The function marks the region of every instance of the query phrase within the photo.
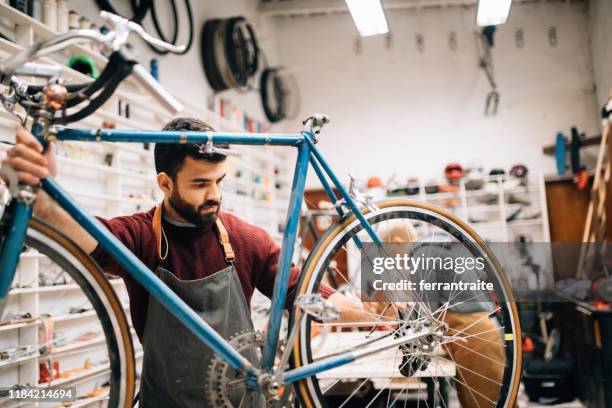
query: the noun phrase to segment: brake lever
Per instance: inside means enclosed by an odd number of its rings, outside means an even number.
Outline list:
[[[199,153],[206,154],[220,154],[226,156],[231,156],[240,157],[242,156],[242,152],[236,150],[214,147],[212,140],[208,140],[205,144],[200,146]]]

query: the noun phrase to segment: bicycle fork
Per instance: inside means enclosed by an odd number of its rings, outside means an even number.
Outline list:
[[[0,317],[2,316],[7,300],[7,295],[15,274],[16,270],[26,237],[28,227],[32,214],[38,188],[19,183],[15,171],[9,166],[3,165],[0,171],[9,181],[8,187],[10,195],[0,193],[0,209],[4,209],[0,221]],[[31,132],[45,145],[45,138],[49,131],[49,113],[41,110],[35,116]],[[0,188],[8,188],[4,183]]]
[[[15,274],[16,269],[25,239],[28,225],[32,216],[33,200],[35,193],[29,186],[20,186],[19,190],[19,194],[10,204],[0,222],[1,226],[0,247],[0,318],[3,314],[8,297],[7,295]]]

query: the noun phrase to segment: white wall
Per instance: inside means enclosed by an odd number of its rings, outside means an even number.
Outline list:
[[[151,58],[157,58],[159,62],[160,81],[164,87],[176,95],[181,96],[194,103],[206,105],[213,92],[206,80],[200,55],[200,37],[201,29],[205,21],[212,18],[224,18],[239,15],[245,15],[254,26],[259,43],[272,63],[276,62],[277,54],[275,38],[269,27],[256,13],[257,2],[253,0],[200,1],[192,0],[194,19],[194,40],[192,48],[187,54],[180,56],[169,54],[165,56],[160,56],[151,51],[142,41],[133,36],[133,43],[138,53],[137,58],[147,69]],[[265,119],[257,91],[246,94],[240,94],[234,91],[224,91],[221,96],[228,99],[245,110],[249,116],[262,120]],[[69,9],[73,9],[100,25],[102,21],[98,16],[99,10],[93,0],[69,0]],[[166,2],[156,0],[155,4],[160,8],[158,14],[168,37],[172,28],[171,13]],[[179,35],[179,41],[185,44],[187,35],[187,23],[182,0],[177,0],[181,20]],[[130,18],[132,14],[127,2],[112,1],[112,3],[122,15]],[[149,33],[156,36],[151,17],[147,15],[143,24]]]
[[[598,132],[598,106],[594,96],[593,77],[588,49],[587,13],[584,3],[572,4],[542,4],[514,5],[508,23],[498,29],[493,57],[501,99],[498,116],[491,118],[484,118],[484,105],[489,86],[484,74],[478,67],[474,32],[475,8],[396,10],[387,13],[394,40],[391,49],[386,49],[382,36],[364,39],[362,56],[352,51],[356,32],[349,14],[294,18],[276,18],[275,24],[279,43],[279,58],[293,69],[299,81],[302,97],[302,116],[312,112],[325,112],[333,119],[321,135],[319,145],[335,170],[346,179],[345,173],[350,170],[363,180],[375,175],[386,178],[395,173],[403,177],[441,178],[444,165],[451,161],[507,168],[517,163],[524,163],[535,171],[554,173],[554,160],[541,154],[541,146],[553,143],[557,130],[568,132],[574,124],[589,134]],[[553,48],[548,45],[548,28],[553,25],[557,26],[558,46]],[[457,31],[458,51],[450,51],[446,37],[451,30]],[[514,32],[519,27],[524,29],[525,43],[522,49],[515,47]],[[415,43],[416,33],[424,34],[426,52],[418,53]],[[317,183],[311,176],[309,184]]]
[[[612,2],[609,0],[590,0],[589,17],[594,70],[595,81],[597,86],[597,96],[599,103],[603,105],[608,99],[612,90]]]

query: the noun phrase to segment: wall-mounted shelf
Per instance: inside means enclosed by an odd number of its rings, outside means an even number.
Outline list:
[[[476,189],[467,189],[463,179],[459,184],[456,192],[447,192],[429,193],[425,191],[426,184],[420,179],[418,186],[418,193],[411,195],[389,195],[386,199],[403,199],[431,203],[450,212],[469,224],[485,239],[495,242],[512,242],[519,235],[530,235],[532,242],[546,242],[550,240],[547,209],[543,175],[530,175],[528,185],[512,186],[508,188],[507,179],[502,176],[491,176],[486,179],[484,188]],[[520,219],[523,215],[519,212],[518,219],[512,219],[512,215],[519,210],[532,213],[528,219]],[[510,202],[517,199],[526,202],[522,204]]]
[[[161,194],[157,187],[154,171],[153,145],[148,151],[139,143],[98,143],[62,142],[58,152],[58,179],[64,188],[90,213],[107,218],[136,211],[145,211],[160,201]],[[240,217],[267,230],[278,243],[282,237],[279,226],[284,224],[290,191],[286,183],[287,161],[277,147],[263,146],[252,147],[235,146],[244,153],[242,159],[230,159],[229,165],[242,171],[243,177],[228,176],[227,185],[245,194],[224,194],[223,209],[230,209]],[[33,287],[18,287],[12,290],[9,300],[12,311],[25,311],[36,317],[44,313],[44,304],[60,292],[63,296],[51,313],[56,326],[62,330],[95,324],[97,316],[93,310],[65,315],[69,299],[78,299],[85,296],[74,283],[40,288],[36,276],[43,264],[44,255],[29,252],[22,255],[16,282],[27,286],[33,281]],[[152,97],[137,87],[135,81],[129,78],[119,87],[111,99],[98,112],[72,126],[82,128],[98,128],[105,122],[113,122],[118,128],[133,129],[160,129],[172,118]],[[56,33],[41,23],[0,2],[0,20],[14,26],[16,43],[0,38],[0,58],[14,54],[40,40],[53,37]],[[61,67],[66,83],[81,83],[92,79],[63,65],[74,53],[90,56],[101,71],[107,61],[103,55],[85,46],[75,45],[68,48],[63,54],[41,58],[37,62]],[[0,384],[37,384],[39,376],[38,359],[45,358],[37,354],[13,361],[0,370]],[[39,320],[0,326],[0,347],[8,348],[28,344],[38,344],[38,332],[43,322]],[[178,97],[185,107],[183,115],[201,118],[219,131],[245,133],[243,127],[209,110]],[[80,357],[80,352],[90,353],[97,347],[104,347],[99,338],[84,342],[55,347],[54,358],[61,363],[70,358]],[[64,386],[83,383],[108,374],[108,364],[82,371],[70,378],[51,381],[53,386]],[[13,142],[17,123],[16,118],[0,109],[0,141]],[[73,406],[85,406],[98,404],[106,398],[102,395],[77,401]],[[125,303],[126,289],[122,279],[113,279],[112,284]],[[130,118],[119,115],[118,102],[130,104]],[[0,161],[11,145],[0,143]],[[140,363],[143,355],[139,349],[135,357]],[[256,182],[255,175],[266,182]],[[47,387],[50,383],[38,384]],[[124,309],[129,313],[127,304]]]

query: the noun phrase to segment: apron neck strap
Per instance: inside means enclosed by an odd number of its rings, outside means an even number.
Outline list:
[[[152,222],[152,226],[155,237],[156,243],[156,249],[157,259],[161,261],[165,260],[167,257],[169,249],[168,241],[164,230],[162,226],[162,203],[156,206]],[[165,248],[162,253],[162,238]]]
[[[219,241],[223,249],[226,261],[232,264],[235,259],[235,254],[232,247],[230,242],[228,233],[221,220],[220,217],[217,217],[216,222],[217,232],[218,230]]]
[[[152,222],[152,226],[156,242],[156,252],[158,260],[164,261],[168,255],[169,247],[168,240],[162,225],[162,204],[158,204],[155,209]],[[235,259],[235,255],[229,239],[229,235],[220,218],[218,216],[216,222],[216,227],[218,234],[220,244],[224,252],[225,258],[228,263],[232,263]]]

